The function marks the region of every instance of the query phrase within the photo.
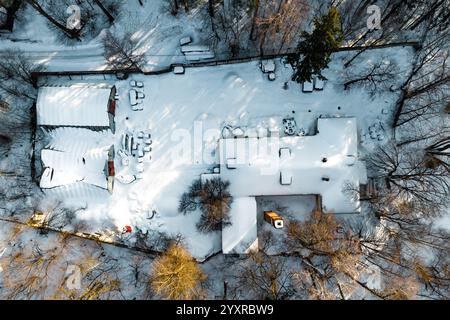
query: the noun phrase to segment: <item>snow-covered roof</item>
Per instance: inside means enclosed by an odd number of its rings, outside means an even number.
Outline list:
[[[355,118],[320,118],[317,125],[318,134],[314,136],[296,136],[257,138],[222,139],[219,143],[220,153],[221,175],[222,179],[230,181],[230,191],[234,198],[241,197],[281,195],[297,195],[318,194],[322,196],[322,207],[325,212],[344,213],[360,212],[359,200],[351,196],[349,190],[352,185],[359,189],[360,180],[364,181],[365,177],[360,176],[366,171],[361,170],[361,164],[357,158],[357,131]],[[226,166],[231,162],[233,166]]]
[[[44,149],[41,152],[41,158],[44,169],[40,182],[40,187],[44,189],[48,189],[80,183],[88,184],[102,188],[107,190],[107,180],[105,168],[108,160],[108,151],[103,148],[99,148],[89,150],[83,153],[79,153],[68,151],[63,151]]]
[[[231,225],[223,228],[222,233],[222,249],[224,254],[231,254],[229,253],[242,254],[249,253],[250,250],[256,249],[258,244],[257,239],[257,216],[256,218],[257,210],[256,199],[253,197],[243,197],[239,198],[235,198],[231,206],[230,215]]]
[[[111,92],[111,88],[82,87],[43,87],[39,89],[37,104],[37,125],[62,126],[109,127],[110,123],[108,111],[108,103]]]

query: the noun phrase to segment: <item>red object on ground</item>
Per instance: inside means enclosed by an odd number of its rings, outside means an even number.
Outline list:
[[[124,233],[132,233],[132,227],[128,225],[126,225],[123,229]]]
[[[114,161],[108,161],[108,176],[113,177],[115,176],[115,172]]]
[[[109,105],[109,109],[108,112],[113,115],[115,115],[116,107],[116,102],[115,100],[111,100]]]

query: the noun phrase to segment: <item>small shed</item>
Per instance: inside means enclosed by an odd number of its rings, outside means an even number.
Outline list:
[[[261,62],[261,69],[263,73],[274,73],[276,68],[276,66],[274,60],[265,60]]]
[[[313,82],[308,81],[304,81],[306,82],[303,82],[302,89],[303,92],[308,93],[313,92],[314,88]]]
[[[184,46],[189,44],[192,43],[192,38],[189,36],[187,36],[180,39],[180,46]]]

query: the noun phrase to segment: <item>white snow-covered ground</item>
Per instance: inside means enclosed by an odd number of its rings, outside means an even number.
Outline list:
[[[125,10],[121,10],[109,31],[118,36],[127,33],[131,35],[136,44],[136,52],[144,53],[145,57],[142,69],[148,71],[162,69],[172,63],[186,62],[184,55],[180,52],[179,40],[186,36],[191,36],[194,42],[200,44],[209,44],[207,40],[202,39],[202,21],[199,10],[191,10],[188,15],[181,12],[175,17],[170,14],[165,1],[157,0],[146,0],[141,7],[138,1],[124,1]],[[47,20],[31,8],[27,7],[17,20],[13,32],[0,42],[0,50],[9,49],[20,49],[36,61],[45,65],[48,71],[75,71],[104,70],[108,67],[103,54],[102,36],[105,30],[101,30],[91,39],[86,39],[81,43],[74,41],[68,44],[63,43],[57,38],[58,33],[50,28]]]
[[[208,171],[214,162],[216,142],[224,125],[239,126],[243,128],[252,128],[258,125],[279,126],[284,116],[294,116],[298,126],[311,130],[319,116],[353,116],[357,118],[359,136],[362,143],[359,149],[363,157],[365,149],[384,142],[368,137],[368,127],[380,122],[386,129],[396,96],[391,93],[371,97],[362,89],[342,90],[342,58],[345,53],[335,54],[332,64],[325,74],[329,79],[324,90],[311,93],[302,93],[299,85],[290,81],[291,69],[283,64],[280,59],[276,60],[276,81],[269,81],[259,68],[257,61],[241,64],[187,69],[185,75],[166,74],[154,76],[134,75],[128,80],[115,82],[120,97],[116,114],[116,132],[113,138],[116,151],[121,149],[122,134],[143,131],[152,135],[151,161],[144,161],[144,171],[141,178],[130,184],[123,184],[116,180],[113,194],[101,196],[94,192],[90,198],[87,194],[70,199],[70,195],[58,194],[57,197],[76,207],[87,207],[87,209],[78,213],[78,218],[88,222],[93,231],[109,228],[113,225],[120,231],[124,225],[136,226],[143,230],[160,231],[183,235],[189,249],[195,257],[201,260],[213,253],[221,250],[221,233],[204,234],[196,232],[196,225],[200,213],[181,215],[177,209],[180,196],[199,175]],[[409,69],[409,49],[376,49],[366,53],[365,59],[370,60],[381,55],[390,57],[398,63],[402,74]],[[130,79],[144,81],[144,111],[132,111],[129,102]],[[137,158],[132,158],[129,167],[123,166],[116,153],[116,175],[137,175]],[[48,82],[60,85],[70,85],[69,81],[51,78]],[[151,219],[153,210],[157,214]],[[286,90],[284,82],[289,82]]]

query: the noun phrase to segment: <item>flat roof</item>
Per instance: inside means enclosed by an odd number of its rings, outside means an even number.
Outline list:
[[[109,127],[110,123],[108,111],[108,103],[111,92],[111,88],[84,87],[42,87],[39,89],[36,109],[37,111],[37,124],[45,126],[64,126]]]
[[[258,244],[257,231],[257,208],[256,199],[253,197],[243,197],[239,198],[234,198],[232,205],[231,203],[230,216],[231,225],[222,228],[222,250],[224,254],[243,254],[248,253],[254,249],[257,249]]]
[[[357,158],[357,130],[355,118],[319,118],[318,123],[318,134],[314,136],[288,136],[284,137],[221,139],[219,143],[220,163],[221,169],[220,174],[222,179],[230,181],[230,192],[233,197],[245,197],[287,195],[300,195],[317,194],[322,196],[322,207],[325,212],[344,213],[351,213],[360,212],[359,199],[355,199],[348,191],[351,185],[359,188],[360,180],[364,180],[365,171],[360,168],[365,166]],[[285,151],[279,152],[284,148],[290,149],[290,153]],[[281,176],[290,178],[283,179],[285,184],[281,183]],[[234,165],[231,167],[226,164],[230,162]]]

